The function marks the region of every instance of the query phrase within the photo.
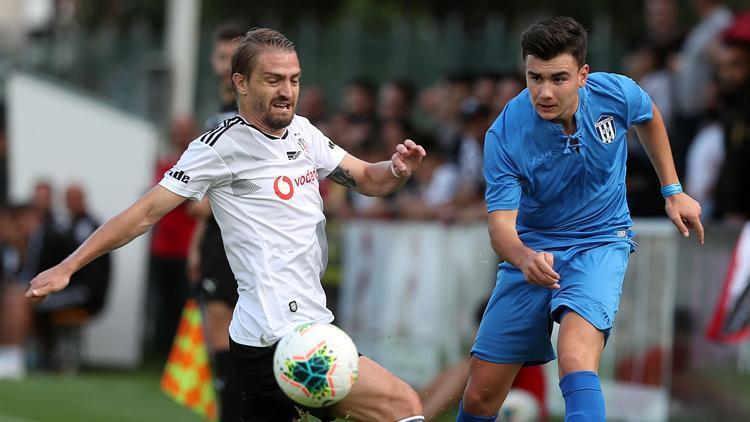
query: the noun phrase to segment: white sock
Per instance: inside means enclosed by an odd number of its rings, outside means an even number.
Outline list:
[[[424,416],[420,415],[417,415],[413,416],[398,420],[397,422],[425,422],[425,420]]]
[[[25,354],[24,349],[20,346],[7,346],[7,345],[0,348],[0,378],[20,379],[24,377],[26,372],[25,363]]]

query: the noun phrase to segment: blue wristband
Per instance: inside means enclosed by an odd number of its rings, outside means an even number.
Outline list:
[[[661,187],[661,193],[664,198],[666,198],[683,192],[683,190],[681,184],[677,183],[675,184],[671,184]]]

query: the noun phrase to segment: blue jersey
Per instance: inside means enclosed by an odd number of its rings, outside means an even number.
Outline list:
[[[602,242],[629,239],[629,229],[632,224],[626,200],[625,174],[626,170],[627,146],[626,134],[630,125],[644,123],[652,119],[652,100],[633,80],[620,75],[605,73],[591,73],[584,87],[579,89],[579,104],[575,114],[576,132],[571,135],[564,134],[562,125],[542,119],[534,109],[528,90],[524,90],[509,103],[487,132],[484,155],[485,177],[487,182],[486,199],[488,211],[518,209],[517,232],[526,246],[538,250],[569,247],[577,244]]]

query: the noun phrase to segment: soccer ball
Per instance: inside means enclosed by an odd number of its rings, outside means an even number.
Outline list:
[[[303,406],[316,408],[329,406],[341,400],[347,395],[358,378],[359,355],[354,344],[348,335],[337,327],[327,324],[303,324],[282,338],[279,342],[274,355],[274,373],[277,382],[286,395]]]
[[[531,393],[521,389],[511,389],[499,412],[497,422],[533,422],[538,420],[541,412],[537,401]]]

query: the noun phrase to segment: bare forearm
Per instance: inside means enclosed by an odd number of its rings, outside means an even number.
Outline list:
[[[352,189],[364,195],[371,196],[384,196],[394,192],[400,188],[407,181],[407,177],[397,178],[391,170],[391,163],[387,161],[375,163],[367,163],[358,159],[350,158],[347,162],[343,162],[333,171],[328,176],[329,179],[341,185]]]
[[[653,119],[645,124],[636,126],[636,130],[638,134],[640,141],[648,155],[662,186],[670,184],[679,183],[666,130],[658,108],[653,105]]]
[[[148,211],[143,205],[136,203],[125,211],[110,219],[95,231],[83,244],[60,264],[68,273],[72,274],[96,258],[122,246],[149,230],[158,219],[150,218]]]
[[[407,177],[397,178],[391,170],[391,161],[383,161],[381,162],[369,164],[365,169],[365,176],[362,181],[362,183],[358,190],[362,194],[370,196],[386,196],[398,190],[405,184]]]
[[[519,237],[515,228],[515,216],[513,220],[501,221],[490,219],[489,224],[490,237],[492,246],[495,251],[502,260],[511,264],[518,268],[527,257],[535,252],[524,245]]]

